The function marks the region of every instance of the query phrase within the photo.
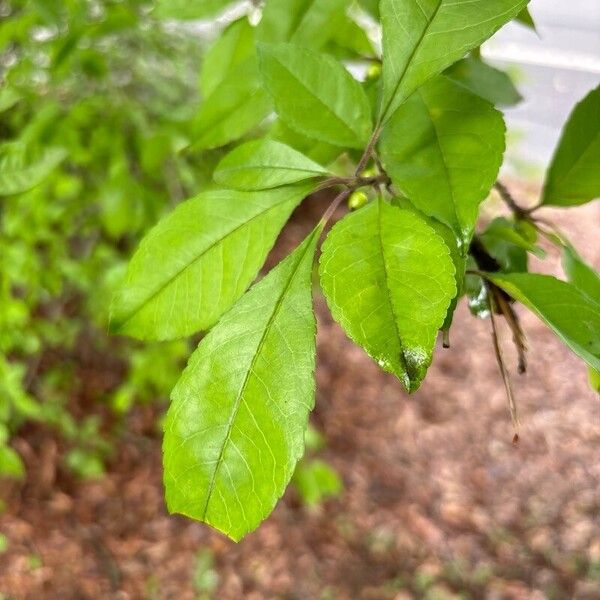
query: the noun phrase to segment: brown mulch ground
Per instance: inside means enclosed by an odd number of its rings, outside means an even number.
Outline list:
[[[423,389],[409,398],[392,377],[384,374],[330,321],[321,298],[317,300],[319,327],[318,392],[314,423],[325,435],[328,445],[322,456],[340,472],[346,488],[342,496],[313,510],[303,507],[292,489],[265,523],[238,546],[203,525],[165,514],[161,484],[160,438],[155,432],[155,408],[136,408],[130,416],[127,435],[120,442],[106,478],[80,484],[58,467],[61,445],[48,430],[28,428],[15,443],[29,466],[25,484],[6,486],[7,507],[0,519],[0,530],[9,540],[8,550],[0,556],[0,597],[7,599],[193,599],[213,596],[220,599],[430,599],[463,598],[516,599],[570,598],[597,600],[600,596],[600,400],[587,386],[585,367],[531,315],[520,309],[531,349],[529,373],[515,381],[523,425],[520,444],[515,448],[505,399],[490,340],[489,323],[472,319],[463,306],[457,314],[450,351],[440,349]],[[600,210],[598,205],[556,214],[588,260],[600,267],[600,245],[597,238]],[[517,363],[512,350],[506,350],[511,367]],[[291,237],[307,228],[293,224]],[[544,269],[558,272],[555,258]],[[503,326],[505,345],[510,347],[510,336]]]

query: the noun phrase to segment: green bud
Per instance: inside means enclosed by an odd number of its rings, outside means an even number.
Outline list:
[[[362,207],[368,202],[368,198],[367,194],[361,191],[354,191],[350,196],[348,200],[348,206],[350,210],[356,210]]]
[[[368,68],[367,70],[366,77],[367,80],[372,80],[377,79],[380,77],[382,70],[381,65],[378,63],[372,63]]]

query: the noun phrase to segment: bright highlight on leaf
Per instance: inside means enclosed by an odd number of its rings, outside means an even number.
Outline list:
[[[200,344],[174,391],[165,426],[164,449],[164,479],[169,510],[209,523],[236,541],[253,529],[271,512],[292,477],[297,462],[303,454],[308,415],[314,404],[315,334],[316,326],[312,305],[311,278],[315,249],[321,230],[319,226],[298,248],[247,293],[222,319]]]
[[[496,179],[502,160],[505,144],[505,128],[502,116],[491,104],[444,77],[438,77],[421,88],[396,112],[384,130],[380,146],[384,164],[395,185],[404,193],[419,210],[439,220],[452,228],[466,250],[478,216],[480,203],[485,199]]]
[[[312,138],[336,145],[354,148],[365,147],[371,133],[371,111],[368,100],[361,86],[340,63],[329,56],[290,44],[264,44],[259,47],[260,64],[265,84],[273,98],[277,112],[282,120],[291,128]]]
[[[516,16],[529,4],[527,0],[382,0],[380,6],[383,30],[384,80],[380,120],[386,122],[401,104],[418,88],[453,63],[464,57],[468,51],[478,46],[502,26]]]
[[[165,340],[185,336],[210,327],[244,292],[255,277],[279,233],[292,211],[312,189],[305,185],[255,193],[221,190],[209,191],[183,203],[172,213],[160,222],[144,239],[130,262],[125,283],[114,298],[111,313],[111,331],[144,339]]]
[[[249,191],[273,188],[321,176],[327,175],[327,170],[296,150],[282,143],[269,139],[249,142],[239,146],[222,159],[216,168],[214,174],[214,180],[219,184],[229,188]]]
[[[575,108],[565,126],[546,178],[542,200],[545,205],[568,206],[579,205],[600,197],[600,85],[587,95]]]
[[[349,215],[335,225],[323,245],[320,266],[321,284],[333,317],[340,323],[348,335],[366,351],[383,369],[396,375],[410,392],[416,390],[424,378],[431,359],[437,332],[443,323],[450,303],[456,294],[455,271],[448,249],[431,227],[413,213],[389,205],[380,199]]]

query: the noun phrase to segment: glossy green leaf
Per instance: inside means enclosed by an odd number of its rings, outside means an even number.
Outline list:
[[[503,289],[511,296],[537,314],[574,353],[581,357],[588,365],[596,370],[600,370],[600,304],[593,301],[573,285],[550,276],[530,273],[503,274],[485,275],[494,283]]]
[[[296,186],[274,190],[252,193],[223,190],[209,191],[183,203],[151,230],[141,243],[129,264],[126,281],[114,299],[111,312],[111,331],[145,339],[171,339],[188,335],[208,328],[240,297],[256,276],[276,238],[292,211],[310,191],[311,187]]]
[[[247,18],[242,18],[231,24],[214,43],[207,52],[204,58],[200,75],[200,81],[201,89],[205,97],[210,97],[231,71],[246,61],[254,55],[255,28],[251,26]]]
[[[280,118],[293,129],[312,138],[343,147],[363,148],[368,141],[372,128],[369,102],[359,82],[353,79],[346,69],[332,57],[314,52],[305,48],[288,44],[260,45],[259,50],[261,68],[266,86],[271,94]]]
[[[567,246],[563,250],[563,267],[569,281],[583,293],[600,305],[600,275],[580,257],[572,247]]]
[[[427,81],[464,56],[470,50],[480,45],[502,26],[516,16],[527,4],[529,0],[382,0],[380,6],[383,30],[384,86],[380,120],[384,123],[410,95]]]
[[[441,221],[453,229],[465,248],[469,241],[478,215],[480,203],[485,199],[496,179],[500,167],[505,146],[505,128],[502,116],[491,104],[444,77],[438,77],[421,88],[398,110],[385,128],[380,146],[384,164],[396,187],[407,196],[420,211]]]
[[[254,56],[233,69],[202,104],[193,125],[193,132],[194,148],[198,150],[219,147],[240,138],[263,121],[272,109],[272,104],[268,94],[265,90],[259,74],[256,58]]]
[[[169,510],[206,522],[237,541],[268,516],[283,493],[304,450],[304,437],[309,413],[314,405],[315,334],[316,325],[312,307],[312,269],[315,249],[320,232],[320,226],[290,255],[247,293],[221,320],[202,341],[173,392],[165,426],[164,449],[164,479]]]
[[[437,331],[442,326],[450,303],[456,294],[455,271],[448,249],[440,237],[416,214],[387,204],[380,199],[348,215],[334,226],[323,245],[320,266],[321,284],[333,317],[340,323],[350,338],[360,345],[383,369],[396,375],[410,392],[416,390],[422,381],[430,364]]]
[[[583,204],[600,196],[600,85],[587,95],[573,110],[564,128],[557,148],[548,171],[542,197],[543,205],[570,206]]]
[[[217,183],[230,188],[249,191],[273,188],[310,179],[327,174],[327,170],[294,149],[277,141],[267,139],[248,142],[236,148],[222,159],[214,173],[214,179]]]
[[[21,193],[29,190],[40,184],[66,157],[65,149],[53,147],[47,147],[43,149],[32,149],[17,143],[6,143],[0,146],[0,196]]]
[[[492,66],[478,58],[468,57],[456,63],[446,70],[444,74],[450,79],[464,86],[472,92],[489,101],[496,106],[514,106],[522,100],[521,96],[507,73]]]
[[[229,5],[233,4],[236,0],[156,0],[153,14],[155,17],[167,19],[189,20],[207,18],[211,17],[222,11]]]
[[[289,42],[319,50],[334,34],[338,20],[343,14],[346,7],[350,4],[350,0],[268,0],[263,10],[262,18],[258,30],[258,38],[260,42],[272,43]]]

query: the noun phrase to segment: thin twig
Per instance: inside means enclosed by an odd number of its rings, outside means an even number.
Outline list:
[[[520,206],[504,184],[499,181],[495,181],[494,187],[497,191],[501,198],[513,213],[515,216],[523,218],[527,216],[531,211]]]
[[[339,193],[334,199],[326,211],[323,215],[321,219],[322,223],[327,223],[333,215],[341,203],[351,194],[351,190],[347,189]]]
[[[364,170],[367,165],[373,151],[381,133],[381,129],[378,125],[373,132],[366,148],[360,160],[356,169],[355,174],[357,177]]]

